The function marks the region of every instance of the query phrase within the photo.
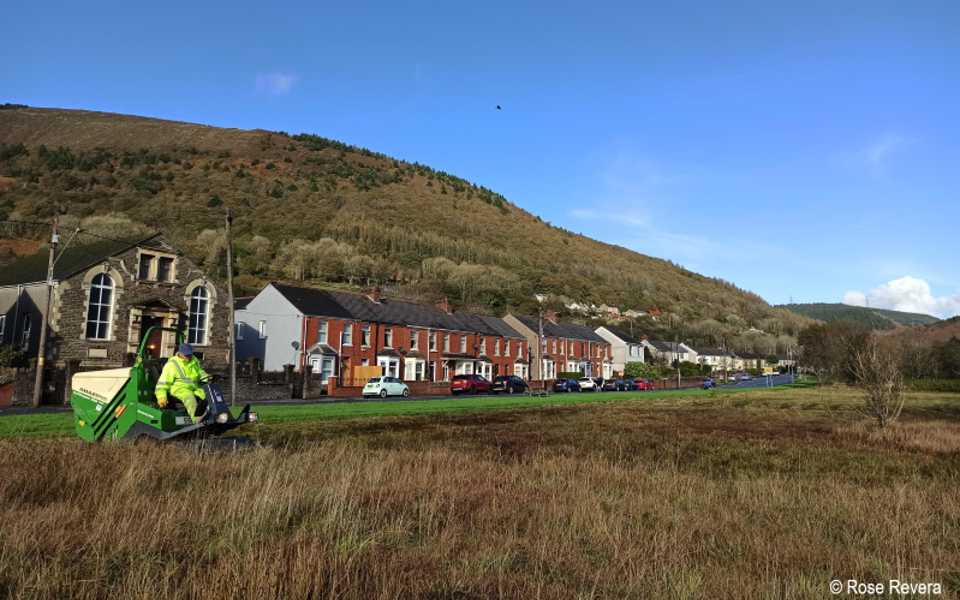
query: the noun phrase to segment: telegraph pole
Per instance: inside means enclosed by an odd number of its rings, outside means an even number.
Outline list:
[[[236,372],[236,333],[235,316],[234,293],[232,281],[233,259],[231,229],[233,217],[231,208],[227,208],[225,222],[226,253],[227,267],[228,309],[229,344],[230,378],[230,398],[231,406],[235,405],[237,381]]]
[[[54,266],[57,246],[59,242],[58,223],[58,215],[53,217],[47,273],[45,306],[41,318],[41,327],[37,358],[35,379],[32,402],[33,407],[39,407],[41,403],[43,382],[43,372],[45,367],[46,341],[48,329],[48,321],[51,303],[54,274]]]

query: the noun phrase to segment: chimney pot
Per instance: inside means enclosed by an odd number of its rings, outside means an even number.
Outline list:
[[[447,297],[442,297],[436,304],[437,308],[445,313],[450,314],[451,312],[449,301]]]

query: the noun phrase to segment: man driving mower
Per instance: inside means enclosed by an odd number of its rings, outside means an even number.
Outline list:
[[[179,346],[176,354],[167,361],[162,371],[156,386],[155,391],[158,406],[165,409],[168,404],[168,395],[172,395],[177,400],[183,404],[193,423],[197,423],[203,415],[196,416],[198,404],[205,401],[205,393],[202,386],[209,381],[209,376],[203,369],[189,344],[184,343]]]

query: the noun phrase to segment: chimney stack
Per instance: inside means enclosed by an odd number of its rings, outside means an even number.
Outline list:
[[[558,320],[556,311],[552,310],[553,309],[549,309],[544,312],[544,318],[551,323],[556,324]]]
[[[376,286],[370,289],[369,289],[366,295],[373,302],[379,304],[381,301],[382,291],[379,286]]]
[[[447,297],[445,296],[436,303],[436,307],[440,310],[447,314],[451,313],[450,305]]]

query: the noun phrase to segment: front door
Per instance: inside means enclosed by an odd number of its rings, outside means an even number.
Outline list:
[[[138,343],[142,343],[144,338],[151,327],[159,328],[163,326],[163,318],[151,315],[141,315],[139,336]],[[159,329],[155,329],[151,334],[146,346],[146,354],[151,357],[156,358],[160,358],[162,345],[162,336],[163,332]]]

